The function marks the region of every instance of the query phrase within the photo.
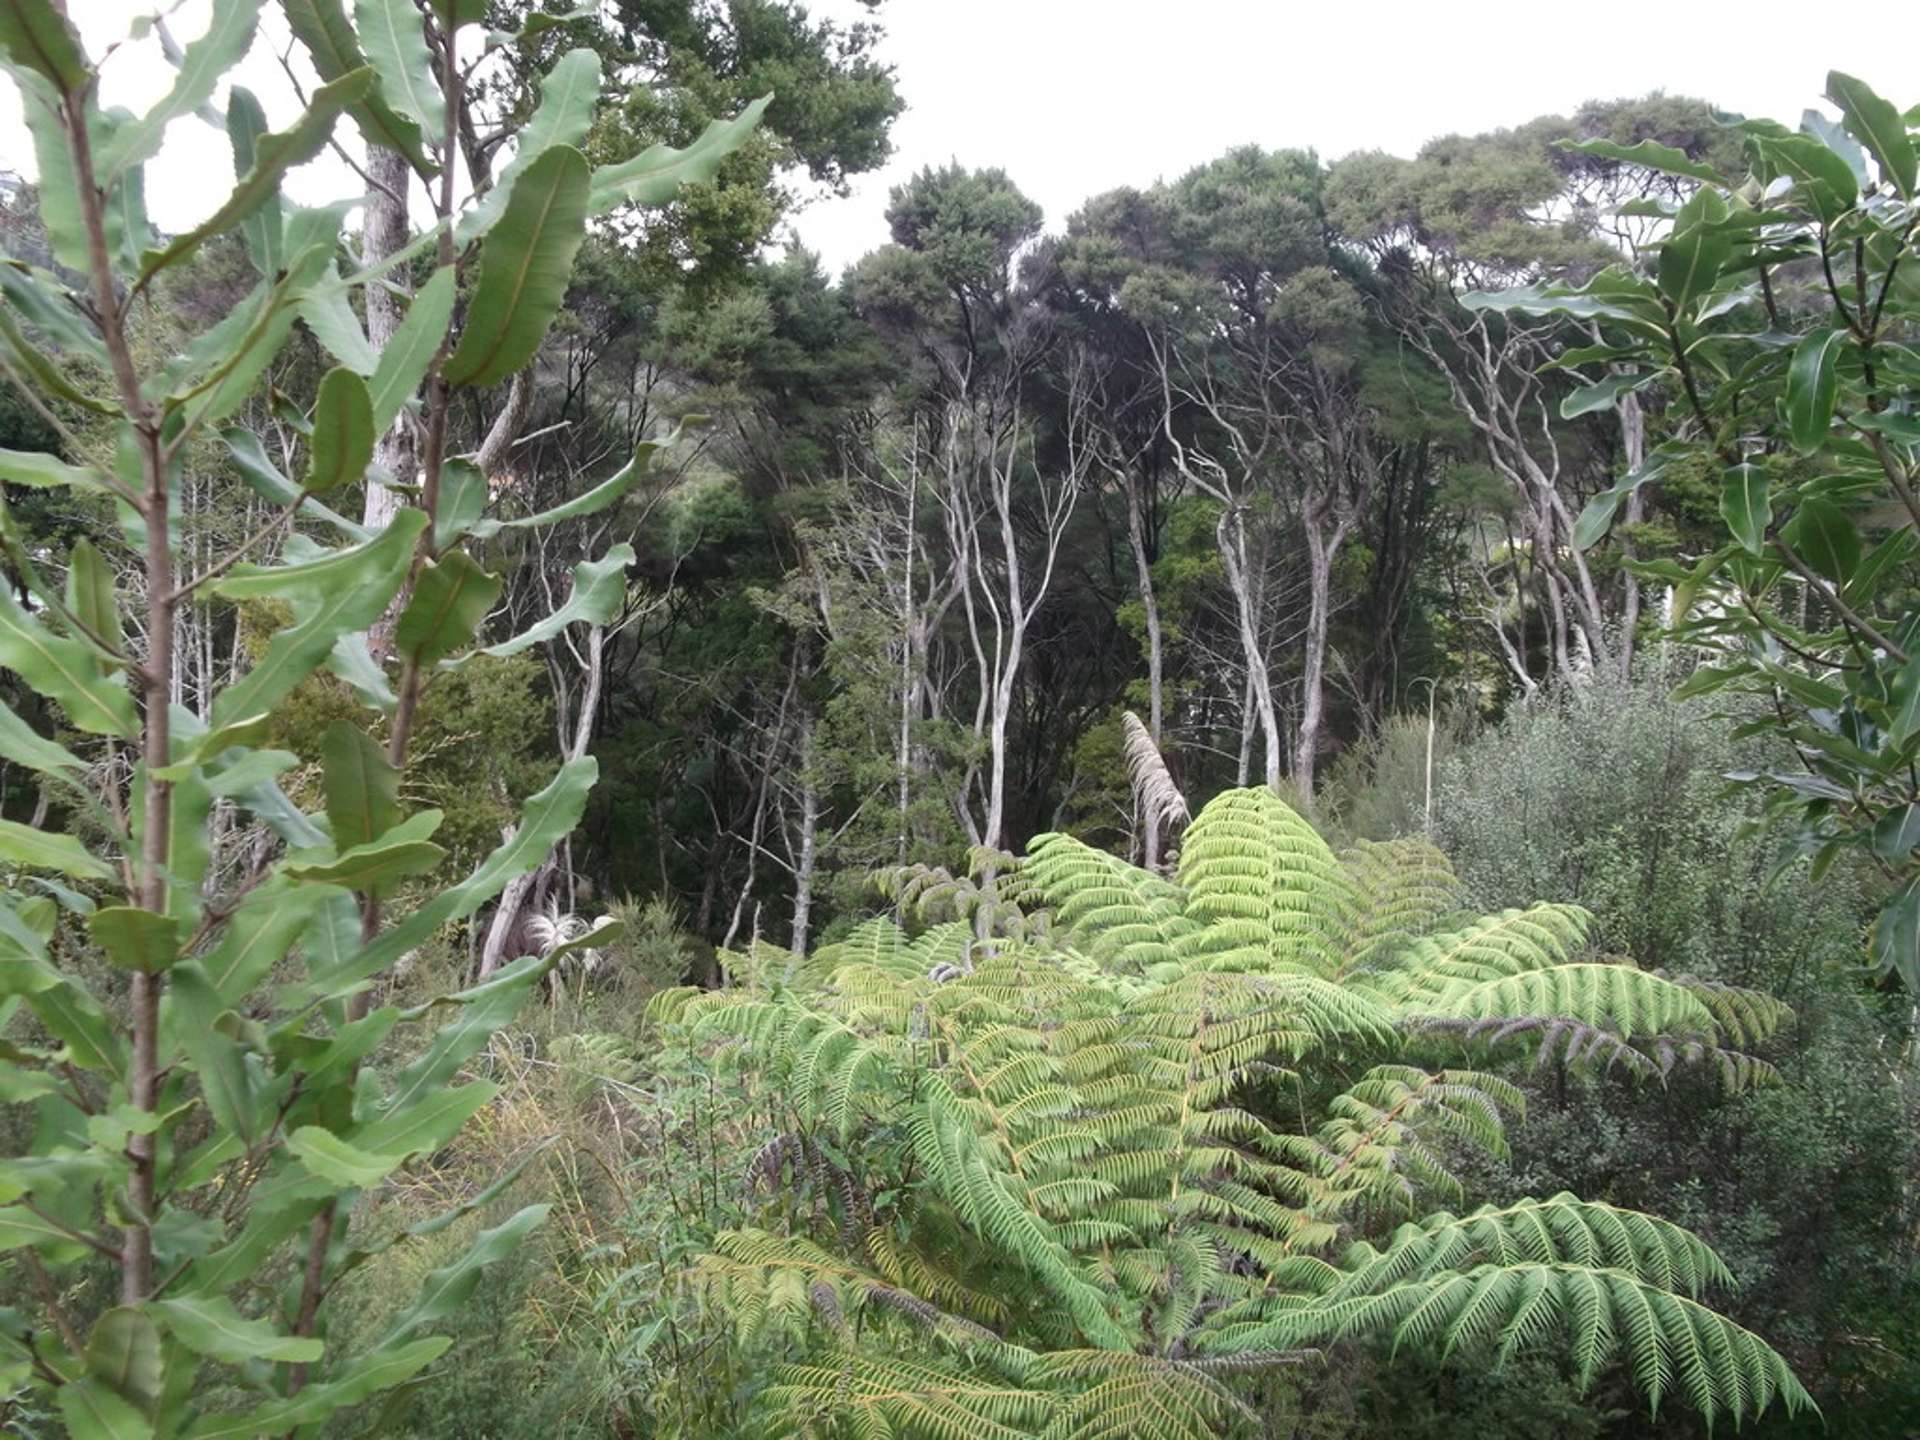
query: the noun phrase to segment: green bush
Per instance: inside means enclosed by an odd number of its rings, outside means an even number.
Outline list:
[[[1795,1019],[1765,1049],[1785,1084],[1731,1097],[1695,1083],[1641,1088],[1637,1104],[1622,1104],[1625,1077],[1578,1081],[1550,1069],[1535,1075],[1528,1122],[1516,1130],[1512,1158],[1481,1181],[1502,1197],[1569,1189],[1697,1226],[1745,1281],[1732,1313],[1786,1345],[1839,1435],[1904,1435],[1920,1364],[1912,1322],[1897,1320],[1918,1302],[1909,1211],[1916,1164],[1916,1084],[1903,1008],[1869,989],[1861,944],[1876,899],[1873,877],[1841,864],[1815,885],[1800,860],[1776,874],[1778,839],[1757,821],[1761,796],[1730,789],[1722,773],[1752,763],[1711,705],[1668,700],[1676,676],[1652,664],[1631,682],[1604,676],[1541,696],[1471,741],[1441,767],[1434,831],[1476,905],[1490,910],[1537,898],[1579,903],[1594,911],[1597,943],[1642,965],[1767,989],[1795,1007]],[[1407,771],[1385,772],[1406,807]]]

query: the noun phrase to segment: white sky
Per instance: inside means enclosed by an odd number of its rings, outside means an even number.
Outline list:
[[[886,190],[925,164],[1001,165],[1058,226],[1085,198],[1109,188],[1174,176],[1236,144],[1313,147],[1329,159],[1366,147],[1408,154],[1434,134],[1485,130],[1571,109],[1584,99],[1640,95],[1652,90],[1698,94],[1728,109],[1792,121],[1819,97],[1828,65],[1850,69],[1903,109],[1920,99],[1920,5],[1908,0],[1848,0],[1844,45],[1819,54],[1804,6],[1777,0],[1671,0],[1610,6],[1513,0],[1293,4],[1252,0],[887,0],[878,13],[889,31],[881,56],[894,65],[909,108],[894,127],[895,157],[881,172],[857,179],[852,197],[818,201],[797,217],[797,233],[835,272],[885,239]],[[172,127],[166,153],[148,168],[148,208],[162,229],[181,230],[213,208],[232,182],[227,139],[190,117]],[[288,32],[271,2],[254,52],[236,74],[260,96],[275,129],[291,121],[297,101],[275,58]],[[151,40],[116,53],[105,71],[106,100],[141,110],[164,92],[171,74]],[[155,0],[69,0],[93,55],[120,39]],[[356,193],[360,183],[338,159],[325,154],[288,183],[294,198],[311,204]],[[32,174],[32,153],[11,87],[0,85],[0,166]],[[184,44],[204,27],[208,0],[185,0],[172,8],[174,35]],[[866,13],[853,0],[814,0],[817,12],[849,18]]]

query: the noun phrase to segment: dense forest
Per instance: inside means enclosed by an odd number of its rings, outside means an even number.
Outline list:
[[[57,0],[0,0],[0,52],[33,146],[0,164],[0,1428],[37,1440],[247,1436],[1396,1437],[1913,1436],[1920,1395],[1920,117],[1838,70],[1796,123],[1728,115],[1708,95],[1595,100],[1399,155],[1248,146],[1045,215],[1008,167],[930,166],[890,190],[883,233],[838,276],[791,238],[796,217],[882,167],[910,95],[884,59],[882,7],[846,23],[787,0],[226,0],[129,12],[117,32]],[[152,221],[145,169],[191,128],[232,152],[192,229]],[[348,168],[337,204],[296,204],[286,176],[317,161]],[[298,97],[282,129],[247,83],[265,58]],[[115,101],[116,66],[168,77],[143,114]]]

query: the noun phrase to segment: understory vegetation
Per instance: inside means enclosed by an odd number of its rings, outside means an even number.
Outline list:
[[[828,19],[791,0],[200,0],[123,18],[49,0],[0,0],[0,55],[32,142],[0,177],[0,1420],[28,1440],[212,1440],[253,1435],[1048,1440],[1910,1435],[1920,1390],[1920,120],[1840,70],[1797,130],[1660,93],[1430,142],[1411,158],[1249,146],[1048,218],[1002,168],[926,167],[894,187],[874,249],[832,276],[792,225],[885,163],[903,96],[875,7]],[[148,184],[189,126],[232,154],[193,220]],[[338,166],[338,203],[294,201]],[[122,104],[140,64],[161,98]]]

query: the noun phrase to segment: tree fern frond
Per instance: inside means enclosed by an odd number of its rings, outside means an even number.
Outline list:
[[[1397,1345],[1496,1347],[1502,1357],[1537,1348],[1555,1328],[1565,1330],[1576,1371],[1584,1385],[1618,1357],[1654,1406],[1676,1384],[1709,1421],[1722,1413],[1737,1423],[1757,1415],[1777,1396],[1792,1413],[1814,1405],[1783,1359],[1755,1335],[1701,1304],[1622,1269],[1563,1262],[1481,1263],[1469,1270],[1441,1270],[1363,1294],[1343,1294],[1285,1305],[1267,1319],[1208,1330],[1201,1338],[1210,1352],[1229,1353],[1256,1346],[1284,1349],[1367,1334],[1387,1335]]]
[[[1492,1047],[1511,1041],[1533,1042],[1536,1067],[1558,1062],[1577,1072],[1623,1072],[1639,1078],[1665,1081],[1679,1065],[1712,1067],[1726,1091],[1737,1093],[1755,1087],[1780,1083],[1778,1071],[1766,1060],[1728,1048],[1702,1035],[1641,1035],[1630,1039],[1605,1027],[1554,1016],[1528,1016],[1466,1020],[1422,1015],[1404,1022],[1408,1031],[1418,1035],[1448,1035],[1467,1045],[1482,1044]]]
[[[1224,792],[1204,807],[1187,831],[1180,860],[1179,881],[1188,894],[1188,912],[1201,929],[1179,945],[1183,955],[1236,954],[1242,969],[1290,969],[1327,978],[1337,973],[1345,950],[1355,899],[1352,883],[1328,846],[1310,824],[1265,787]]]
[[[850,1352],[841,1366],[783,1364],[776,1366],[762,1402],[770,1409],[791,1417],[803,1416],[822,1423],[844,1418],[856,1423],[877,1422],[886,1428],[866,1432],[943,1440],[1028,1440],[1048,1425],[1061,1408],[1058,1396],[955,1363],[912,1363],[893,1356]]]
[[[1471,1020],[1559,1017],[1611,1031],[1622,1038],[1687,1030],[1711,1033],[1714,1024],[1712,1014],[1690,988],[1623,964],[1579,962],[1487,979],[1450,978],[1425,988],[1422,994],[1402,1002],[1401,1015],[1412,1020],[1428,1017]]]
[[[1373,964],[1382,952],[1429,933],[1460,908],[1461,887],[1449,861],[1439,849],[1423,839],[1402,839],[1386,842],[1361,841],[1342,853],[1340,859],[1355,889],[1355,917],[1348,938],[1345,960],[1348,967]]]
[[[1707,1285],[1730,1285],[1732,1278],[1718,1255],[1690,1232],[1653,1216],[1561,1193],[1545,1200],[1525,1200],[1503,1207],[1486,1206],[1460,1218],[1443,1212],[1400,1227],[1383,1251],[1363,1241],[1354,1244],[1343,1261],[1344,1277],[1326,1294],[1331,1298],[1379,1291],[1390,1285],[1486,1263],[1501,1265],[1567,1262],[1621,1270],[1653,1285],[1698,1296]]]
[[[1178,960],[1178,943],[1197,928],[1185,913],[1185,893],[1173,883],[1064,834],[1043,834],[1032,840],[1020,871],[1037,899],[1050,909],[1054,924],[1067,940],[1111,967],[1142,974],[1149,966]]]

